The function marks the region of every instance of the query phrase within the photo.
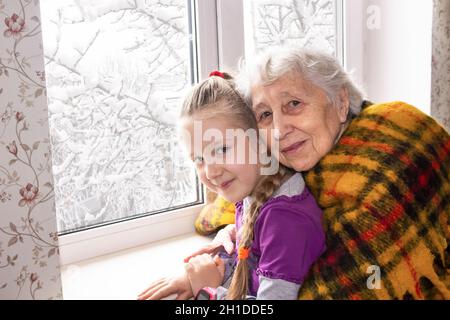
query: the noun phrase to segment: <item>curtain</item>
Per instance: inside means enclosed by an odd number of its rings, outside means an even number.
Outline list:
[[[446,0],[434,0],[433,19],[432,42],[432,74],[431,107],[431,115],[447,128],[450,132],[450,1]]]
[[[43,52],[42,47],[39,1],[16,0],[3,2],[1,9],[2,16],[0,34],[0,218],[0,299],[62,299],[55,209],[52,176]]]

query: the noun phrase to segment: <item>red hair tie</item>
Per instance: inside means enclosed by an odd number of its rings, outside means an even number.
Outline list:
[[[250,248],[241,247],[240,249],[239,247],[238,254],[238,258],[239,260],[243,260],[247,259],[250,253]]]
[[[223,73],[219,71],[212,71],[209,75],[209,77],[216,76],[220,77],[224,79],[225,79],[225,77]]]

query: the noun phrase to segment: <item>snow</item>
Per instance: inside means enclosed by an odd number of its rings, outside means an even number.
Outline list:
[[[293,2],[292,0],[249,0],[251,1],[256,5],[260,6],[275,5],[279,5],[283,6],[288,7],[292,6]]]

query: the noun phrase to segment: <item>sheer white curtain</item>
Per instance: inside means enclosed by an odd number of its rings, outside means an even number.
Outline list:
[[[450,131],[450,1],[446,0],[434,0],[433,23],[432,75],[431,106],[431,115],[439,121]]]

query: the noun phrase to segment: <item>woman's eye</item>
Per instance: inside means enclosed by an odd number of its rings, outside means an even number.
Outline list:
[[[289,102],[288,105],[293,108],[298,108],[301,104],[301,102],[297,100],[293,100]]]
[[[271,116],[272,113],[268,111],[264,111],[266,112],[261,113],[261,115],[260,115],[258,120],[261,121],[262,121]]]

